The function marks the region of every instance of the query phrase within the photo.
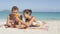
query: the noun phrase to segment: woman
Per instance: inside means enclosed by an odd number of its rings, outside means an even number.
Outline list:
[[[41,25],[39,23],[38,25],[36,18],[33,16],[31,16],[32,12],[32,10],[27,9],[23,11],[23,14],[25,18],[26,25],[29,26],[37,26],[37,27]],[[33,23],[34,22],[36,23]]]

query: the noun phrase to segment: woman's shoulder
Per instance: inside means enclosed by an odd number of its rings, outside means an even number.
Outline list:
[[[33,16],[31,16],[31,19],[35,19],[35,17]]]

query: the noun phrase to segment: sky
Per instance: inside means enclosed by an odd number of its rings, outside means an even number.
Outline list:
[[[60,12],[60,0],[0,0],[0,11],[5,10],[12,10],[10,9],[14,6],[17,6],[19,9],[19,11],[23,11],[25,9],[30,9],[36,12],[38,11],[39,12]]]

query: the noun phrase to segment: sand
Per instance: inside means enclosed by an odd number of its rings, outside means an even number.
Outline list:
[[[4,27],[0,27],[0,34],[60,34],[60,20],[43,20],[47,23],[48,27],[48,30],[42,29],[28,29],[30,28],[26,29],[22,29],[12,28],[6,28],[3,26]]]

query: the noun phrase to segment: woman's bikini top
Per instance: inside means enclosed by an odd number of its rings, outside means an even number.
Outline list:
[[[33,16],[29,19],[26,18],[25,20],[26,22],[30,21],[33,17]]]

